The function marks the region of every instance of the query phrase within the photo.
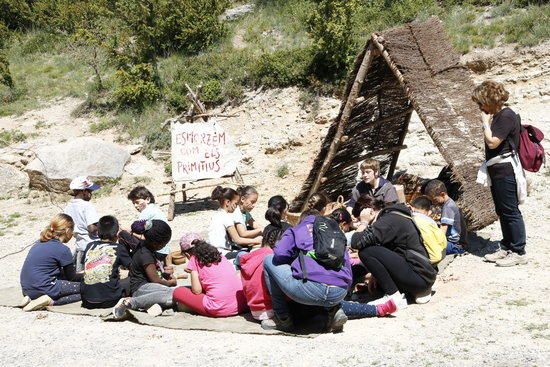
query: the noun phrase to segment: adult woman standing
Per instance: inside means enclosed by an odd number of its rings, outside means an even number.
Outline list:
[[[481,111],[481,119],[483,126],[487,170],[492,196],[497,214],[499,218],[503,237],[500,243],[500,250],[493,254],[486,255],[485,259],[490,262],[496,262],[497,266],[512,266],[526,263],[525,251],[526,239],[525,224],[521,213],[519,209],[518,184],[519,175],[523,175],[521,165],[514,155],[519,145],[521,128],[519,119],[515,112],[509,108],[503,106],[510,96],[502,84],[494,81],[488,80],[475,88],[472,95],[473,101],[477,103]]]

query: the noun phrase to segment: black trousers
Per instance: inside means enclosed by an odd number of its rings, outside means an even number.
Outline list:
[[[521,255],[525,254],[526,236],[525,226],[522,214],[519,209],[519,204],[517,194],[516,180],[514,176],[506,176],[501,178],[491,179],[491,191],[496,211],[500,221],[502,235],[501,248],[512,251]]]
[[[413,295],[427,291],[432,286],[414,271],[412,266],[399,254],[383,246],[372,246],[364,249],[359,252],[360,259],[364,263],[371,273],[376,279],[378,287],[386,294],[391,295],[398,291]]]

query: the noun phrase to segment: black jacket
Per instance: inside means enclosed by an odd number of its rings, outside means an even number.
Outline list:
[[[418,274],[422,276],[426,281],[433,283],[437,274],[437,270],[433,267],[429,261],[429,256],[423,244],[419,231],[412,220],[396,213],[401,213],[411,218],[411,212],[408,207],[403,204],[394,204],[387,207],[380,212],[376,221],[362,232],[357,232],[352,236],[351,247],[355,249],[359,250],[372,246],[383,246],[391,250],[404,257],[406,261],[410,263]]]

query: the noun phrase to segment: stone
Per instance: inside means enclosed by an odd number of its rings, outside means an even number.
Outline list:
[[[26,170],[29,176],[31,188],[61,193],[69,191],[69,183],[76,176],[84,175],[101,184],[108,181],[121,178],[124,167],[130,159],[130,154],[122,147],[98,138],[90,137],[79,137],[64,143],[41,147],[36,150],[36,158],[27,165]]]
[[[126,151],[131,155],[134,155],[138,153],[142,150],[143,146],[140,144],[137,144],[133,145],[129,145],[125,146]]]
[[[9,196],[13,194],[18,193],[24,189],[28,189],[29,183],[29,179],[28,175],[12,166],[7,164],[0,164],[0,182],[2,182],[2,185],[0,185],[0,196],[2,197]]]
[[[234,20],[245,15],[246,14],[252,12],[254,9],[255,4],[253,3],[248,3],[250,4],[245,4],[229,9],[228,9],[218,18],[221,20]]]
[[[124,167],[124,171],[125,171],[131,175],[136,176],[141,176],[145,174],[146,170],[144,166],[140,164],[132,162],[131,162]]]

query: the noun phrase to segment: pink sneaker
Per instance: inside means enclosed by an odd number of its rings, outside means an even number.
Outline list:
[[[379,317],[383,317],[394,313],[397,311],[397,306],[393,299],[390,298],[389,300],[384,303],[376,305],[376,307],[377,313]]]

